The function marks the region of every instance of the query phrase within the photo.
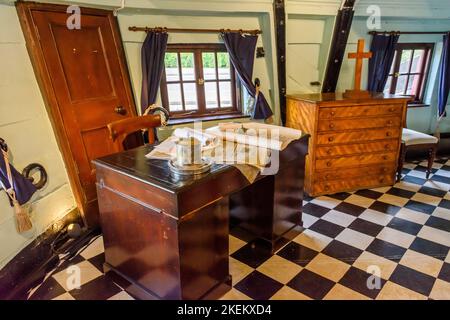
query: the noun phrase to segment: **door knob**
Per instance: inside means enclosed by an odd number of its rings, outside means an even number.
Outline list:
[[[119,106],[115,108],[115,112],[118,114],[122,115],[126,115],[127,111],[126,110],[123,106]]]

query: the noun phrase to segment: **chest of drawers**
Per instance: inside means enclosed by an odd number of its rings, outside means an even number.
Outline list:
[[[289,95],[287,99],[287,126],[293,128],[301,130],[311,135],[311,140],[306,165],[305,190],[310,196],[316,196],[341,192],[392,185],[395,183],[395,177],[401,141],[401,134],[405,121],[408,98],[374,93],[370,98],[358,99],[346,99],[341,93],[328,93],[324,94],[311,94]]]

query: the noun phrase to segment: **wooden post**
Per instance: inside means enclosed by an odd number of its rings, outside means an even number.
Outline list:
[[[274,13],[276,36],[277,57],[278,75],[278,80],[280,103],[280,111],[282,124],[285,125],[286,121],[286,34],[285,11],[285,0],[274,0]]]

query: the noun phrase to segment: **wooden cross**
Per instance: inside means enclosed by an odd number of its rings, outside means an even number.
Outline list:
[[[361,79],[363,63],[363,59],[368,59],[372,58],[372,52],[364,52],[365,44],[365,40],[363,39],[359,39],[358,41],[358,45],[357,52],[355,53],[349,53],[348,56],[349,59],[356,59],[355,73],[355,77],[354,90],[356,92],[361,91]]]

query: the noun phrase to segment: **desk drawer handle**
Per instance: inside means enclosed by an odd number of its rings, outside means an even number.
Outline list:
[[[386,136],[388,137],[392,136],[392,133],[388,131],[387,133],[386,131]]]
[[[385,145],[385,150],[390,150],[390,145],[388,144]]]
[[[389,110],[389,112],[394,112],[395,110],[396,109],[391,107]]]
[[[324,187],[325,191],[329,191],[330,190],[330,186],[328,185],[327,185]]]
[[[333,116],[335,116],[336,112],[335,114],[335,111],[331,111],[330,115]]]
[[[392,119],[391,121],[390,119],[388,122],[387,120],[387,125],[392,125],[393,123]]]
[[[325,177],[327,180],[331,178],[331,175],[329,174],[328,173]]]
[[[328,155],[331,155],[333,153],[332,149],[328,149],[327,152]]]
[[[384,181],[384,178],[380,178],[379,181],[380,183],[384,183],[385,179]]]
[[[326,163],[327,167],[331,167],[332,166],[332,162],[330,161],[329,161]]]
[[[384,159],[382,160],[388,160],[388,156],[386,155],[385,154],[382,158]]]
[[[334,123],[330,123],[329,126],[330,129],[332,129],[336,126],[335,125]]]
[[[382,172],[385,173],[389,170],[386,168],[382,168]]]
[[[334,137],[329,137],[328,140],[329,142],[333,142],[334,141]]]

